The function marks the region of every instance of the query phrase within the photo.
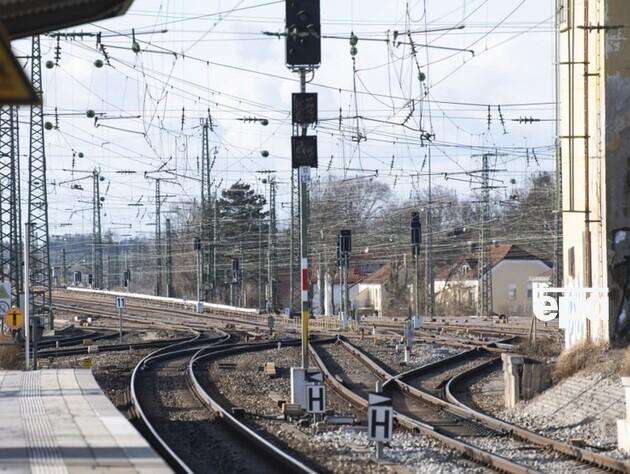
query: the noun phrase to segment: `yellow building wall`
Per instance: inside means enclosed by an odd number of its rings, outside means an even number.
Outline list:
[[[530,281],[531,278],[542,276],[549,274],[550,268],[542,262],[538,260],[504,260],[496,265],[492,270],[493,312],[497,314],[504,314],[514,316],[531,316],[531,299],[528,295]]]
[[[607,30],[597,27],[618,22],[609,18],[609,14],[618,14],[617,8],[623,11],[626,18],[630,13],[630,3],[619,0],[558,0],[558,136],[562,167],[563,258],[564,270],[564,286],[607,288],[609,284],[607,259],[609,255],[607,239],[610,235],[610,214],[607,202],[612,203],[617,199],[606,195],[608,183],[606,170],[611,161],[606,149],[607,137],[612,124],[606,112],[608,100],[617,100],[610,97],[609,85],[608,54],[610,38]],[[610,321],[608,313],[603,316],[605,320],[589,327],[583,337],[590,333],[593,338],[608,340],[610,335]],[[630,56],[630,44],[626,40],[617,42],[618,53]],[[626,176],[625,165],[616,176]],[[630,87],[624,92],[630,96]]]

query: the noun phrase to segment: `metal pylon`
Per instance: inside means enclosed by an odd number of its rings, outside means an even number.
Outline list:
[[[12,294],[12,302],[18,305],[22,287],[21,216],[20,210],[19,171],[19,152],[17,107],[0,107],[0,273],[2,280],[10,282]]]
[[[206,119],[203,124],[202,143],[201,178],[201,226],[202,258],[202,280],[203,290],[202,295],[205,301],[211,301],[214,290],[213,250],[214,244],[213,240],[214,230],[213,232],[214,220],[212,215],[213,209],[213,196],[211,190],[211,165],[209,145],[209,124]]]
[[[273,310],[277,309],[277,245],[276,240],[277,230],[276,207],[276,181],[274,177],[269,176],[269,209],[268,234],[267,259],[267,299]]]
[[[175,291],[173,281],[173,263],[172,242],[172,238],[171,220],[168,218],[165,219],[166,233],[166,297],[175,297]]]
[[[31,290],[33,310],[32,315],[46,321],[46,326],[51,330],[54,326],[51,299],[51,270],[50,263],[48,209],[46,171],[46,161],[44,136],[43,110],[41,105],[32,105],[30,111],[30,131],[28,193],[28,221],[31,225],[31,231],[29,251],[30,257],[29,278]],[[31,82],[36,92],[41,96],[42,92],[41,60],[40,37],[35,35],[32,39],[31,72]]]
[[[483,154],[482,156],[480,213],[479,261],[478,259],[478,283],[479,287],[478,310],[478,315],[484,317],[490,316],[492,311],[492,275],[489,249],[491,236],[489,223],[490,213],[490,182],[489,175],[490,171],[488,158],[494,154]]]
[[[103,243],[102,238],[101,215],[100,182],[100,172],[95,168],[92,175],[93,183],[93,217],[92,222],[93,226],[92,245],[92,261],[93,287],[97,289],[103,289],[104,282],[103,275]]]
[[[162,201],[160,185],[160,179],[156,177],[155,182],[155,241],[156,263],[156,283],[155,292],[156,296],[162,296],[163,290],[163,261],[162,254],[161,231],[161,207]]]

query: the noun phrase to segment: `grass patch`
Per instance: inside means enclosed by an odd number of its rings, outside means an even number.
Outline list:
[[[19,345],[12,343],[10,338],[5,339],[5,337],[0,335],[0,369],[5,370],[14,370],[23,368],[23,361],[21,352],[21,348]]]
[[[569,377],[582,370],[596,366],[606,361],[609,348],[607,344],[601,343],[595,344],[589,341],[584,341],[577,344],[571,348],[562,352],[555,364],[552,375],[554,383]],[[630,368],[630,354],[629,357],[629,363],[628,367]]]
[[[620,376],[629,377],[630,375],[630,347],[627,347],[623,352],[619,366],[619,372]]]

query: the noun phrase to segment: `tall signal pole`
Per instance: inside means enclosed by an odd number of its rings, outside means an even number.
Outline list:
[[[46,318],[46,326],[50,329],[54,328],[52,309],[51,283],[52,279],[50,263],[48,208],[46,170],[46,160],[44,136],[43,109],[41,105],[32,105],[30,111],[29,175],[28,180],[28,221],[30,225],[29,253],[31,261],[29,267],[29,280],[31,288],[31,300],[33,308],[33,318]],[[40,39],[38,35],[32,37],[31,71],[31,82],[38,95],[42,96],[41,56]]]
[[[420,292],[419,288],[420,286],[419,263],[421,239],[421,226],[420,217],[418,212],[413,212],[411,218],[410,226],[411,234],[411,241],[412,253],[414,261],[415,276],[414,283],[415,316],[420,316]]]
[[[92,223],[93,227],[92,232],[92,272],[94,280],[94,288],[99,289],[103,289],[103,245],[102,236],[101,213],[101,207],[100,182],[103,178],[100,176],[100,172],[95,168],[92,173],[93,187],[93,216]]]
[[[298,169],[293,169],[291,175],[291,196],[290,200],[291,214],[289,252],[289,307],[292,314],[295,310],[297,298],[296,291],[299,285],[296,285],[296,275],[298,275],[300,266],[297,257],[300,253],[296,251],[296,243],[300,234],[300,191]]]
[[[317,94],[306,94],[306,72],[314,72],[321,62],[321,35],[320,0],[286,0],[286,64],[291,70],[300,73],[300,94],[293,94],[292,109],[292,119],[294,130],[292,138],[292,170],[297,169],[298,182],[293,181],[299,188],[300,228],[300,273],[302,340],[302,369],[307,369],[309,364],[309,325],[310,313],[308,261],[308,232],[309,210],[308,187],[310,179],[310,167],[317,167],[317,136],[307,136],[308,126],[317,122]]]
[[[0,107],[0,272],[4,281],[9,281],[11,285],[11,294],[13,303],[18,305],[22,287],[21,226],[20,199],[19,184],[20,180],[19,171],[19,152],[17,107]]]

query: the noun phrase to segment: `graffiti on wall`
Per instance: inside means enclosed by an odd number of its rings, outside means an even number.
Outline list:
[[[559,327],[564,330],[565,338],[565,347],[568,348],[585,339],[587,335],[588,320],[592,323],[592,327],[601,327],[601,322],[608,320],[608,288],[585,288],[577,287],[551,288],[539,283],[533,283],[533,309],[534,315],[539,321],[550,322],[559,316]]]

